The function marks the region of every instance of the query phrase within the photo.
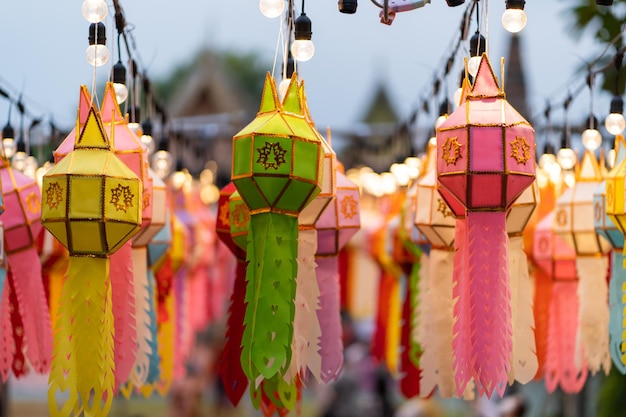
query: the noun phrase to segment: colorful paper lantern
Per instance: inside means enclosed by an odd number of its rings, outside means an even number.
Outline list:
[[[456,368],[457,388],[461,393],[470,379],[474,378],[480,393],[491,395],[495,391],[502,396],[506,387],[512,345],[512,333],[510,311],[510,290],[508,282],[507,257],[506,211],[515,200],[534,181],[534,132],[532,126],[506,101],[504,92],[500,89],[487,57],[483,55],[472,89],[465,100],[437,130],[437,172],[439,184],[466,208],[467,246],[467,279],[460,279],[458,283],[461,300],[456,304],[455,317],[466,315],[471,318],[467,326],[461,327],[455,338],[464,342],[454,350],[460,365]]]
[[[579,314],[580,338],[586,359],[592,373],[603,369],[605,373],[609,373],[611,362],[609,348],[609,338],[608,331],[609,319],[607,275],[608,269],[608,260],[605,255],[611,250],[610,243],[596,233],[594,225],[594,207],[593,196],[602,181],[602,173],[594,154],[586,150],[576,174],[576,185],[566,191],[557,199],[555,219],[553,226],[555,233],[562,237],[576,252],[576,267],[579,278],[579,299],[580,305]]]
[[[577,346],[579,305],[577,293],[578,283],[576,271],[576,253],[553,229],[556,212],[555,209],[537,223],[534,239],[534,259],[540,273],[536,275],[536,291],[546,292],[550,295],[535,298],[549,306],[541,308],[538,313],[548,315],[548,320],[537,318],[537,322],[548,322],[545,345],[545,357],[539,357],[539,362],[544,364],[543,374],[547,391],[552,393],[559,385],[563,391],[569,393],[578,393],[584,385],[588,374],[584,357]],[[541,333],[536,333],[537,347],[542,345]],[[534,311],[538,311],[536,302]],[[543,351],[538,349],[538,356]],[[550,283],[545,283],[546,278]]]
[[[109,256],[121,247],[138,231],[141,223],[142,193],[140,180],[112,151],[97,110],[91,108],[84,125],[76,139],[74,149],[44,176],[42,189],[44,197],[42,216],[44,225],[70,252],[70,263],[59,310],[59,321],[55,334],[52,368],[49,389],[49,405],[52,415],[68,416],[78,407],[95,416],[106,416],[115,390],[112,291],[109,275]],[[69,393],[69,397],[59,411],[55,402],[55,394],[59,391]]]
[[[259,113],[252,122],[233,137],[233,159],[232,180],[251,212],[247,251],[248,266],[246,278],[247,282],[245,326],[243,339],[242,366],[248,378],[254,382],[259,378],[267,380],[277,377],[281,380],[291,361],[291,345],[293,334],[293,326],[297,247],[297,216],[315,197],[320,191],[322,182],[323,150],[314,128],[304,115],[303,97],[300,93],[296,74],[292,79],[282,104],[279,102],[275,81],[267,74]]]
[[[535,376],[538,370],[538,363],[534,330],[535,326],[533,311],[533,284],[530,277],[527,256],[525,251],[523,233],[528,223],[532,217],[538,204],[539,194],[539,187],[536,180],[531,187],[527,188],[517,199],[508,211],[506,221],[509,240],[509,265],[511,296],[511,315],[513,327],[513,338],[512,363],[508,382],[512,384],[514,380],[524,384],[530,382]]]
[[[10,327],[3,329],[3,342],[8,342],[8,338],[13,338],[15,342],[5,354],[0,371],[5,381],[11,368],[18,377],[27,371],[25,358],[37,373],[47,373],[50,366],[52,350],[52,331],[50,325],[50,319],[42,277],[42,272],[37,251],[37,242],[42,231],[41,218],[41,193],[36,182],[20,172],[12,169],[11,164],[4,156],[0,156],[0,174],[4,211],[1,217],[3,225],[3,248],[6,255],[7,273],[3,285],[6,296],[2,301],[11,304]]]

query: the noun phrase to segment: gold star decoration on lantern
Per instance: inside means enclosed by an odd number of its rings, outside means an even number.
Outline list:
[[[458,137],[451,137],[447,139],[442,147],[442,158],[446,163],[448,165],[454,165],[461,156],[461,145],[458,141]]]
[[[46,190],[46,202],[47,206],[51,209],[57,208],[63,199],[62,194],[63,190],[61,186],[57,183],[51,183]]]
[[[562,210],[558,210],[556,216],[556,221],[557,225],[561,226],[565,226],[567,223],[567,215],[566,211],[561,209]]]
[[[34,214],[40,212],[41,208],[41,202],[38,194],[34,192],[30,192],[26,197],[25,201],[28,209],[30,213]]]
[[[257,162],[261,164],[266,170],[273,168],[276,170],[284,163],[286,162],[285,156],[286,154],[286,150],[282,148],[279,142],[272,143],[268,142],[262,147],[257,149],[259,156]]]
[[[345,195],[342,200],[340,204],[342,213],[346,219],[351,219],[358,214],[358,204],[354,198],[349,195]]]
[[[450,217],[454,217],[452,212],[442,198],[438,198],[438,206],[437,211],[441,213],[442,214],[444,218]]]
[[[115,188],[111,190],[112,194],[111,198],[110,203],[114,205],[116,211],[122,211],[126,212],[132,206],[132,202],[134,198],[129,186],[123,186],[120,184]]]
[[[237,228],[241,228],[245,226],[249,222],[250,218],[250,214],[244,205],[237,205],[232,213],[232,217],[233,223]]]
[[[520,136],[516,136],[514,140],[510,142],[511,148],[511,157],[515,159],[518,163],[525,164],[530,158],[530,146],[527,142],[525,138]]]

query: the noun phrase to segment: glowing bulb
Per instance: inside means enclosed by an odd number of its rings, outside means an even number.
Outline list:
[[[526,25],[527,21],[527,17],[525,12],[521,9],[510,8],[505,10],[503,14],[501,19],[504,29],[511,33],[517,33],[524,29]]]
[[[560,184],[562,179],[561,176],[562,170],[561,166],[557,163],[554,163],[550,168],[548,171],[549,178],[552,183],[556,184]]]
[[[36,172],[38,168],[38,163],[35,157],[31,156],[27,156],[24,162],[24,168],[23,173],[30,178],[35,179],[36,179]]]
[[[81,9],[82,15],[84,19],[91,23],[97,23],[102,21],[106,18],[108,11],[106,3],[104,0],[85,0],[82,5]]]
[[[570,171],[563,173],[563,180],[568,187],[570,188],[574,187],[576,181],[575,174],[574,172]]]
[[[12,168],[18,171],[23,172],[25,171],[26,165],[27,154],[24,152],[16,152],[12,159],[11,160],[11,164]]]
[[[140,123],[136,122],[130,122],[129,124],[128,122],[128,127],[134,134],[139,136],[140,130],[141,132],[141,127]]]
[[[411,179],[409,172],[409,168],[406,164],[402,163],[395,163],[390,166],[390,171],[393,175],[398,185],[403,186],[407,186]]]
[[[278,89],[279,94],[279,98],[282,99],[285,95],[287,91],[291,81],[291,79],[287,78],[284,79],[280,81]]]
[[[152,167],[155,172],[159,178],[163,179],[169,176],[172,167],[173,161],[172,157],[169,152],[162,150],[158,150],[152,157]]]
[[[262,14],[266,17],[271,18],[275,18],[281,15],[284,9],[285,5],[284,0],[260,0],[259,4],[259,8]]]
[[[480,64],[481,60],[481,56],[474,56],[469,59],[468,64],[468,70],[469,74],[473,77],[475,77],[478,71]]]
[[[141,139],[142,144],[146,146],[148,155],[152,155],[154,151],[155,145],[153,137],[150,135],[143,134],[145,135],[142,135],[140,139]]]
[[[462,97],[463,90],[462,88],[458,88],[455,92],[453,98],[454,103],[456,107],[460,106],[460,102]]]
[[[549,177],[547,173],[543,170],[537,170],[536,173],[536,177],[538,185],[540,188],[544,188],[548,185],[549,181]]]
[[[185,183],[186,181],[186,176],[185,172],[181,171],[176,171],[172,176],[172,184],[175,189],[181,189]]]
[[[416,157],[407,157],[403,163],[407,165],[410,179],[413,180],[419,177],[420,174],[422,169],[422,162],[420,158]]]
[[[594,129],[587,129],[582,133],[581,140],[583,145],[586,149],[590,151],[594,151],[600,147],[602,140],[601,134],[598,130]]]
[[[3,144],[5,158],[9,159],[12,158],[16,151],[16,146],[17,146],[15,141],[14,138],[4,138],[2,142],[2,146]]]
[[[435,122],[435,127],[436,129],[440,127],[447,119],[448,116],[444,115],[442,115],[438,117]]]
[[[89,45],[85,52],[87,62],[93,66],[99,67],[103,65],[108,61],[109,57],[109,53],[108,49],[105,45],[97,44]]]
[[[568,148],[563,148],[558,151],[557,156],[557,160],[562,169],[569,170],[573,168],[577,160],[576,154],[572,149]]]
[[[540,156],[539,161],[539,167],[543,169],[543,170],[550,171],[551,167],[556,163],[556,159],[555,155],[551,154],[544,154]]]
[[[608,132],[613,135],[619,135],[625,130],[626,126],[626,121],[623,115],[619,113],[610,113],[605,120],[605,126]]]
[[[437,141],[436,136],[435,138],[434,136],[429,139],[428,144],[430,146],[435,146],[437,145]]]
[[[304,40],[295,40],[291,47],[291,52],[293,56],[296,60],[304,62],[310,60],[313,56],[315,52],[315,48],[313,42],[310,40],[302,39]]]
[[[127,100],[128,96],[128,90],[125,84],[118,83],[114,83],[113,86],[116,97],[118,104],[122,104],[123,103]]]
[[[383,195],[388,195],[393,194],[397,190],[397,186],[396,177],[390,172],[385,172],[380,175],[381,188]]]
[[[607,154],[607,164],[610,169],[614,168],[616,160],[616,154],[615,149],[611,149]]]

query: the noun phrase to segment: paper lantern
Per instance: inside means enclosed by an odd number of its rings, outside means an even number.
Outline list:
[[[534,329],[535,323],[533,312],[533,284],[530,277],[528,263],[524,245],[523,232],[534,213],[537,206],[540,194],[538,185],[536,180],[532,186],[526,189],[516,200],[508,211],[506,221],[509,240],[509,269],[511,293],[511,315],[513,328],[512,363],[509,375],[509,383],[512,384],[514,380],[524,384],[529,382],[535,377],[539,365],[536,352],[536,346]]]
[[[305,117],[303,100],[295,73],[281,105],[274,80],[267,74],[259,113],[256,118],[233,137],[233,157],[232,180],[251,213],[247,251],[248,258],[245,325],[241,362],[245,373],[251,381],[278,379],[282,381],[282,376],[291,362],[291,345],[293,334],[293,326],[297,246],[297,216],[320,191],[322,182],[323,154],[322,146],[313,126]]]
[[[464,342],[454,348],[460,367],[456,368],[457,388],[461,392],[469,379],[473,377],[480,392],[490,395],[495,391],[503,395],[510,366],[511,344],[510,291],[508,283],[507,256],[506,211],[515,200],[534,181],[534,132],[532,126],[506,101],[504,92],[500,89],[487,57],[483,55],[472,89],[465,100],[437,130],[437,173],[439,184],[465,207],[467,234],[467,279],[458,279],[460,297],[468,299],[459,301],[455,316],[470,315],[468,326],[462,326],[454,338]]]
[[[219,238],[238,259],[245,259],[245,250],[236,244],[231,234],[231,223],[230,219],[231,213],[231,203],[230,198],[232,194],[236,192],[235,184],[231,182],[220,190],[220,196],[218,202],[216,221],[216,233]],[[247,206],[244,205],[247,211]]]
[[[44,225],[70,252],[70,263],[59,310],[59,321],[55,335],[52,366],[49,389],[51,414],[67,415],[80,404],[86,412],[98,416],[106,415],[110,407],[115,387],[113,345],[113,317],[108,257],[122,246],[138,231],[141,223],[142,194],[140,179],[112,152],[99,116],[95,109],[91,107],[84,126],[77,137],[74,149],[44,176],[42,185],[44,200],[42,215]],[[54,401],[56,391],[69,392],[69,397],[59,412]]]
[[[6,257],[7,268],[6,281],[2,283],[7,296],[5,303],[12,303],[8,329],[13,333],[15,344],[4,351],[7,357],[2,362],[1,373],[5,381],[12,367],[17,377],[26,371],[25,362],[26,358],[37,373],[49,372],[52,350],[52,334],[49,315],[42,277],[42,272],[37,251],[37,242],[42,231],[41,220],[41,193],[36,182],[19,171],[13,170],[9,161],[1,155],[0,160],[0,174],[4,208],[1,218],[3,225],[3,246]],[[7,337],[12,337],[7,332],[3,336],[3,342],[7,342]]]
[[[576,174],[576,183],[574,187],[564,192],[556,201],[556,212],[553,226],[555,233],[562,237],[577,252],[576,267],[579,278],[579,294],[580,308],[579,313],[580,337],[585,356],[590,369],[594,373],[601,369],[608,373],[611,363],[608,338],[609,310],[607,302],[608,296],[608,289],[606,280],[608,268],[608,260],[605,255],[611,250],[610,243],[596,233],[594,225],[594,193],[602,181],[601,170],[593,153],[586,150]]]

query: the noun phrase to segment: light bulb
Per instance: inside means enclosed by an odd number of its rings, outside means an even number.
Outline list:
[[[480,64],[481,60],[481,56],[474,56],[469,59],[468,64],[468,70],[469,74],[473,77],[476,77]]]
[[[409,168],[406,164],[402,163],[395,163],[390,166],[390,171],[393,175],[398,185],[403,186],[407,186],[411,179],[409,172]]]
[[[524,29],[527,22],[527,18],[526,14],[523,9],[510,8],[505,10],[503,14],[501,19],[504,29],[511,33],[517,33]]]
[[[384,195],[389,195],[395,193],[397,189],[397,185],[396,178],[391,172],[385,172],[380,174],[380,178],[382,193]]]
[[[555,184],[560,184],[561,182],[561,176],[562,170],[561,166],[557,163],[555,163],[549,168],[548,173],[551,182]]]
[[[558,151],[557,156],[557,160],[561,168],[565,170],[569,170],[573,168],[576,162],[577,158],[575,153],[572,149],[568,148],[563,148]]]
[[[93,45],[89,45],[86,51],[86,59],[89,64],[93,66],[99,67],[103,65],[108,61],[109,57],[109,53],[108,48],[104,45],[95,44]]]
[[[143,134],[140,139],[141,139],[142,144],[146,146],[148,155],[152,155],[154,151],[155,147],[154,138],[150,135]]]
[[[171,154],[167,151],[159,150],[152,157],[152,167],[155,172],[159,178],[163,179],[169,176],[172,167],[173,161]]]
[[[583,146],[588,150],[593,152],[600,147],[602,140],[601,134],[598,130],[594,129],[586,129],[582,134],[581,139]]]
[[[135,135],[139,136],[139,134],[141,130],[141,126],[139,123],[135,122],[130,122],[129,124],[128,122],[128,127]]]
[[[125,84],[115,83],[114,82],[113,86],[118,104],[122,104],[123,103],[127,100],[128,96],[128,90]]]
[[[404,162],[407,166],[409,169],[409,175],[411,180],[418,178],[421,172],[422,168],[422,162],[420,158],[416,157],[407,157]]]
[[[81,9],[82,15],[84,19],[91,23],[97,23],[102,21],[107,17],[108,9],[105,0],[85,0],[82,5]]]
[[[625,130],[626,126],[626,121],[623,115],[619,113],[610,113],[605,120],[605,126],[608,132],[613,135],[619,135]]]
[[[26,165],[27,154],[24,152],[16,152],[12,159],[11,160],[11,164],[12,168],[18,171],[23,172],[25,171]]]
[[[313,56],[315,52],[315,48],[313,42],[310,40],[295,40],[291,47],[291,52],[293,56],[296,60],[304,62],[310,60]]]
[[[259,0],[259,8],[262,14],[266,17],[271,18],[275,18],[281,15],[284,10],[285,4],[284,0]]]
[[[460,102],[462,97],[463,89],[461,88],[459,88],[455,90],[453,98],[455,106],[457,107],[460,106]]]
[[[286,93],[290,84],[291,80],[290,78],[284,78],[279,84],[278,90],[279,94],[279,98],[282,100]]]
[[[438,117],[435,122],[435,127],[436,129],[440,127],[447,119],[447,117],[446,115],[442,115]]]
[[[2,143],[3,145],[4,150],[5,158],[9,159],[12,158],[15,153],[16,149],[16,143],[14,139],[15,138],[9,137],[8,138],[4,138]]]
[[[546,171],[550,171],[551,167],[556,163],[556,159],[555,155],[551,154],[544,154],[540,156],[539,161],[539,167],[544,170]]]
[[[176,171],[172,176],[172,184],[174,188],[178,190],[182,188],[186,181],[186,175],[184,171]]]
[[[565,183],[569,188],[573,188],[576,182],[575,172],[570,171],[563,173],[563,180]]]
[[[27,156],[24,163],[24,168],[23,173],[30,178],[35,179],[36,179],[36,172],[38,168],[38,163],[35,157],[31,156]]]
[[[436,146],[437,144],[437,138],[434,136],[429,139],[428,144],[430,146]]]

